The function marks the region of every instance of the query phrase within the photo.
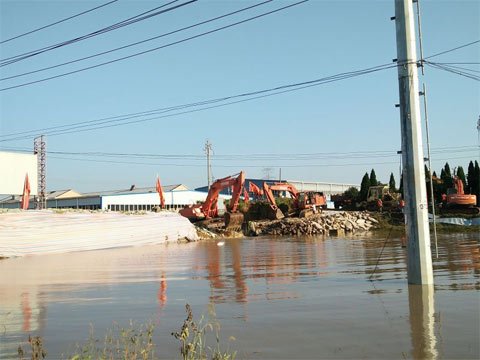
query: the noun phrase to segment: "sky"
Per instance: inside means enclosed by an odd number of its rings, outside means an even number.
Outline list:
[[[175,42],[296,3],[276,0],[215,21],[110,53],[47,70],[9,79],[4,78],[68,62],[163,34],[256,4],[262,1],[196,1],[166,12],[102,34],[11,63],[6,59],[85,35],[166,4],[162,1],[37,1],[0,0],[0,151],[33,151],[33,137],[46,133],[47,151],[47,190],[71,188],[82,192],[154,185],[157,174],[164,185],[182,183],[191,188],[207,185],[205,142],[212,143],[212,174],[217,179],[244,170],[249,178],[278,178],[296,180],[359,184],[363,175],[374,168],[378,180],[387,183],[392,172],[399,184],[400,124],[397,70],[393,67],[355,77],[245,101],[247,96],[207,105],[168,109],[172,107],[274,88],[392,63],[396,56],[395,22],[390,20],[394,13],[394,0],[329,1],[311,0],[244,23],[175,44]],[[427,65],[419,81],[426,84],[428,93],[428,113],[433,167],[438,173],[447,160],[452,167],[463,166],[466,171],[469,161],[479,159],[479,139],[476,126],[480,113],[480,86],[477,80]],[[423,1],[420,6],[424,57],[480,40],[480,1]],[[432,62],[445,63],[476,76],[480,75],[480,47],[478,43],[430,58]],[[67,73],[173,43],[167,47],[76,73],[19,87],[15,86]],[[103,4],[107,5],[82,15],[18,38],[12,38]],[[188,2],[184,0],[167,5],[164,9]],[[127,114],[139,114],[130,119],[119,121]],[[165,109],[153,115],[137,113]]]

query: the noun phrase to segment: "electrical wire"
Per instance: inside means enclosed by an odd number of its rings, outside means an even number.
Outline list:
[[[175,163],[154,163],[148,162],[128,161],[104,160],[84,158],[49,156],[49,159],[60,159],[72,161],[81,161],[113,164],[136,165],[166,166],[183,167],[199,167],[204,168],[205,164],[179,164],[177,159]],[[367,162],[363,163],[359,162],[347,163],[341,163],[333,164],[329,163],[317,164],[276,164],[275,167],[288,168],[313,168],[334,167],[357,166],[364,166],[387,165],[395,164],[398,165],[398,161],[391,161],[387,162]],[[249,164],[231,164],[225,165],[216,164],[215,167],[220,168],[260,168],[262,169],[268,166],[272,166],[272,164],[255,165]],[[439,159],[435,159],[435,162],[442,161],[450,161],[456,159],[471,159],[471,157],[467,157],[451,157]]]
[[[79,13],[60,20],[46,25],[27,32],[21,34],[4,40],[0,41],[0,44],[6,43],[11,41],[25,36],[42,30],[53,26],[69,20],[80,16],[109,5],[118,1],[119,0],[113,0],[85,11]]]
[[[359,151],[353,152],[334,152],[312,153],[287,153],[268,154],[264,153],[250,154],[214,154],[215,161],[235,161],[248,159],[248,161],[264,161],[268,160],[277,161],[301,161],[325,159],[327,160],[334,159],[339,160],[348,159],[363,159],[393,157],[399,156],[394,150],[385,150],[363,151]],[[63,155],[78,156],[122,158],[149,159],[182,160],[204,161],[205,155],[187,154],[162,154],[140,153],[118,153],[94,151],[88,151],[78,152],[54,150],[47,150],[46,153],[50,155]],[[448,147],[441,147],[432,149],[432,154],[452,154],[478,151],[478,146],[474,145],[470,146]],[[31,150],[24,148],[3,148],[4,151],[31,152]]]
[[[139,52],[133,54],[108,61],[94,65],[72,71],[41,79],[3,88],[0,89],[0,91],[4,91],[26,86],[70,75],[114,63],[135,57],[156,51],[185,42],[208,35],[257,19],[266,16],[273,14],[304,3],[310,0],[303,0],[265,13],[264,13],[227,25],[208,31],[173,42],[157,47]],[[190,0],[194,2],[198,0]]]
[[[0,67],[6,66],[31,57],[72,44],[121,28],[150,18],[156,16],[169,12],[190,4],[199,1],[197,0],[192,0],[164,9],[163,8],[180,0],[173,0],[168,3],[128,19],[82,36],[59,43],[25,53],[11,57],[2,59],[0,61]],[[158,9],[163,9],[152,13],[151,12]],[[141,15],[146,13],[151,13],[143,16]]]
[[[431,67],[442,70],[461,76],[477,81],[480,81],[480,76],[463,71],[453,68],[450,67],[446,65],[442,65],[431,62],[425,61],[425,63]]]
[[[296,91],[307,88],[321,85],[367,74],[387,69],[396,68],[398,64],[386,64],[378,66],[350,72],[342,73],[314,80],[305,81],[300,83],[284,85],[270,89],[262,90],[209,100],[198,103],[188,104],[158,110],[159,113],[190,108],[191,107],[198,107],[199,105],[212,104],[235,98],[249,97],[250,98],[225,103],[217,105],[208,106],[191,110],[177,112],[177,113],[136,120],[126,121],[132,118],[136,118],[142,115],[134,115],[130,117],[118,118],[107,120],[101,120],[97,122],[90,121],[81,125],[72,124],[69,128],[57,129],[52,128],[48,131],[40,131],[45,135],[49,136],[80,132],[108,128],[130,124],[144,122],[169,117],[182,115],[186,114],[239,103],[272,96],[293,91]],[[28,131],[29,135],[22,135],[7,139],[0,140],[0,142],[27,139],[36,136],[34,131]],[[13,136],[11,134],[3,136]],[[252,95],[263,94],[256,96]]]
[[[448,53],[464,48],[475,44],[480,43],[480,39],[455,47],[456,48],[454,48],[439,52],[424,58],[424,60],[434,57],[442,55]]]
[[[456,69],[461,71],[477,73],[480,73],[480,70],[477,70],[469,68],[462,66],[453,65],[442,63],[436,63],[437,65],[441,65],[449,68]]]
[[[111,53],[151,41],[190,29],[234,15],[271,2],[274,0],[268,0],[263,2],[262,2],[219,16],[184,27],[149,38],[119,47],[108,50],[84,57],[61,63],[56,65],[50,66],[27,72],[6,77],[0,78],[0,81],[8,80],[52,69],[68,65],[93,58]]]

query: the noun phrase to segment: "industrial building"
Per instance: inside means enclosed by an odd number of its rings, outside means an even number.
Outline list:
[[[91,193],[79,193],[72,189],[47,192],[46,204],[46,208],[63,209],[69,208],[78,209],[102,210],[121,211],[149,211],[160,205],[159,195],[154,187],[136,188],[133,184],[129,189],[115,190]],[[203,192],[194,190],[190,190],[184,185],[178,184],[163,187],[165,206],[167,210],[177,211],[183,207],[205,201],[208,192]],[[0,208],[17,209],[20,207],[21,196],[10,196],[0,200]],[[223,201],[232,197],[227,195],[222,195],[219,199],[218,207],[220,211],[224,208]],[[29,209],[34,209],[36,206],[36,198],[32,196],[30,200]]]
[[[249,187],[249,183],[252,182],[260,188],[262,188],[264,182],[270,185],[276,182],[290,183],[295,186],[297,190],[301,192],[310,191],[320,192],[324,194],[329,200],[331,195],[340,194],[346,191],[348,188],[353,187],[357,188],[359,191],[360,187],[358,184],[335,183],[325,182],[314,182],[294,180],[271,180],[247,178],[245,181],[245,187],[248,191]],[[221,194],[227,195],[231,194],[231,188],[227,188],[222,190]],[[208,190],[207,186],[194,189],[197,191],[202,191],[207,192]]]

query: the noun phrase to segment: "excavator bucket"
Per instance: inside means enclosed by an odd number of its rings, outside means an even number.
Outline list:
[[[229,212],[225,212],[225,229],[231,231],[237,231],[241,230],[242,225],[244,221],[244,215],[241,213],[237,212],[233,213]]]
[[[279,220],[284,218],[285,216],[282,211],[278,208],[274,208],[270,207],[268,213],[268,218],[271,220]]]

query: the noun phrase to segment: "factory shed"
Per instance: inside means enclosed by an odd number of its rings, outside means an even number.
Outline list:
[[[65,190],[58,190],[47,193],[47,208],[60,209],[80,209],[99,210],[122,211],[150,211],[160,204],[159,195],[154,187],[145,187],[137,188],[134,184],[127,189],[113,190],[97,192],[81,193],[71,189]],[[182,209],[183,207],[205,201],[207,193],[188,189],[185,185],[181,184],[163,186],[165,202],[165,209],[175,211]],[[21,196],[11,196],[0,200],[0,208],[17,209],[20,207]],[[224,200],[230,198],[228,195],[219,197],[219,208],[222,209]],[[34,209],[36,204],[36,199],[31,197],[29,209]]]
[[[329,199],[331,195],[340,194],[344,192],[351,187],[354,187],[360,190],[360,186],[357,184],[340,183],[326,182],[306,181],[300,180],[276,180],[272,179],[268,180],[263,179],[247,178],[244,185],[245,189],[249,190],[249,184],[253,183],[261,189],[262,189],[264,181],[269,185],[271,185],[276,182],[288,183],[294,185],[299,192],[310,191],[321,192],[327,196]],[[221,194],[227,195],[231,195],[232,191],[229,186],[221,191]],[[194,189],[200,191],[208,191],[208,186],[205,186]]]

